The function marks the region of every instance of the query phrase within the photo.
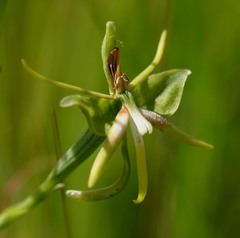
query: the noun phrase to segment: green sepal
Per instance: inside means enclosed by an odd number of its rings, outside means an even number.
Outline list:
[[[156,74],[150,75],[147,80],[145,80],[136,86],[131,92],[134,98],[135,102],[137,106],[148,110],[153,111],[160,115],[170,116],[175,113],[180,103],[183,91],[184,85],[188,75],[191,73],[189,70],[183,69],[175,69],[173,70],[166,71]]]
[[[86,117],[90,128],[94,134],[101,136],[106,136],[108,133],[117,114],[121,107],[121,103],[118,99],[110,100],[101,98],[93,97],[86,97],[78,95],[72,95],[63,98],[60,103],[61,108],[62,107],[69,107],[74,105],[78,105]]]
[[[114,93],[113,86],[112,77],[109,70],[108,65],[108,58],[109,54],[113,49],[116,45],[116,30],[115,23],[111,21],[108,21],[106,24],[106,31],[102,45],[101,51],[102,57],[103,67],[106,78],[109,86],[109,90],[110,94],[112,94]]]

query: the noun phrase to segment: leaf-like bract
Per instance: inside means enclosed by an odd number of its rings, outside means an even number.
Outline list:
[[[134,98],[134,100],[137,106],[157,113],[160,115],[164,115],[169,116],[175,113],[180,103],[183,91],[184,85],[188,75],[191,73],[189,70],[183,69],[175,69],[151,75],[145,80],[136,86],[131,92]]]

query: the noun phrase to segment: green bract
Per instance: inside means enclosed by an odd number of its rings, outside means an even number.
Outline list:
[[[136,86],[131,92],[134,98],[134,100],[137,106],[154,112],[160,115],[164,115],[169,116],[175,113],[180,103],[183,91],[184,85],[188,75],[191,73],[189,70],[181,69],[175,69],[156,74],[150,75],[147,80],[145,80]]]

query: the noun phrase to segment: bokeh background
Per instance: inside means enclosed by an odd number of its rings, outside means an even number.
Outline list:
[[[66,207],[70,229],[67,236],[65,218],[60,191],[56,192],[27,215],[0,233],[0,237],[23,238],[62,237],[91,238],[146,237],[177,238],[240,237],[240,158],[239,154],[240,130],[239,118],[240,110],[239,96],[240,20],[240,2],[236,0],[194,0],[142,0],[103,1],[71,0],[0,0],[0,60],[1,64],[0,83],[0,209],[21,200],[38,186],[56,162],[53,131],[53,107],[56,112],[58,123],[62,152],[66,151],[87,126],[85,119],[77,107],[63,109],[59,107],[60,98],[73,93],[47,84],[33,78],[25,72],[20,62],[22,57],[36,70],[49,78],[97,91],[107,93],[107,84],[103,75],[100,49],[105,30],[106,21],[111,20],[116,22],[118,37],[125,44],[121,51],[121,61],[122,69],[131,80],[152,61],[162,29],[166,28],[168,32],[167,46],[162,62],[154,72],[175,68],[186,68],[193,71],[187,81],[179,110],[169,120],[187,132],[214,145],[215,149],[211,151],[193,147],[173,141],[158,131],[144,137],[148,159],[149,181],[149,190],[145,201],[137,206],[131,201],[137,197],[137,179],[134,147],[129,133],[132,168],[130,182],[118,196],[106,201],[79,203],[66,198]],[[94,156],[92,156],[66,179],[67,188],[86,189],[87,180]],[[111,184],[122,172],[122,154],[118,151],[110,163],[98,186]]]

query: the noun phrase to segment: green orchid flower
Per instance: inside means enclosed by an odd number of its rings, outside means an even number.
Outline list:
[[[207,143],[192,137],[182,131],[169,122],[164,117],[173,115],[179,107],[185,82],[188,76],[191,72],[185,69],[176,69],[163,72],[157,74],[149,75],[155,68],[160,61],[162,57],[166,40],[167,33],[165,29],[160,38],[156,54],[151,64],[130,82],[126,74],[121,72],[119,48],[116,47],[116,30],[114,22],[109,21],[106,25],[106,32],[102,46],[102,53],[103,67],[109,88],[109,95],[91,91],[70,85],[48,79],[32,70],[23,59],[22,62],[26,70],[34,76],[50,83],[79,92],[82,95],[73,95],[63,98],[59,104],[63,107],[68,107],[78,105],[86,117],[90,128],[93,133],[99,136],[107,136],[95,160],[91,170],[87,187],[91,188],[95,185],[103,172],[108,162],[123,139],[129,123],[130,123],[136,149],[137,166],[139,186],[138,197],[133,201],[140,204],[146,196],[148,183],[146,156],[143,137],[147,133],[152,133],[153,127],[158,129],[177,140],[191,145],[211,149],[214,147]],[[125,185],[129,176],[129,160],[125,141],[124,143],[125,153],[123,152],[125,164],[123,175],[116,183],[109,187],[101,189],[84,191],[68,190],[66,195],[77,200],[96,200],[106,198],[114,195],[120,191]]]
[[[154,127],[173,138],[181,142],[200,147],[212,149],[212,145],[192,137],[176,127],[171,123],[167,121],[166,117],[173,115],[179,107],[185,82],[188,76],[191,72],[185,69],[176,69],[170,70],[156,74],[150,75],[160,61],[163,54],[167,34],[164,30],[160,39],[155,57],[150,65],[131,81],[128,78],[126,74],[121,72],[119,50],[116,46],[116,30],[114,22],[107,22],[105,35],[102,46],[102,53],[103,67],[109,88],[109,95],[92,91],[49,79],[39,74],[29,67],[23,59],[22,62],[23,66],[31,75],[54,85],[75,91],[80,95],[74,95],[63,98],[60,103],[61,107],[79,106],[88,121],[89,127],[75,142],[58,161],[46,178],[33,193],[21,201],[5,209],[0,215],[0,230],[6,227],[10,224],[26,214],[56,190],[65,186],[62,182],[72,171],[84,161],[102,144],[91,170],[88,182],[88,186],[92,188],[98,180],[103,172],[108,162],[122,141],[122,153],[124,161],[124,166],[122,174],[118,180],[110,186],[97,189],[92,189],[80,191],[76,190],[67,190],[65,195],[78,201],[94,201],[109,198],[119,193],[127,184],[130,174],[130,161],[128,152],[126,131],[129,123],[131,128],[136,149],[137,166],[139,186],[138,191],[138,195],[134,202],[141,203],[146,196],[148,183],[146,156],[143,137],[147,133],[151,133]]]

